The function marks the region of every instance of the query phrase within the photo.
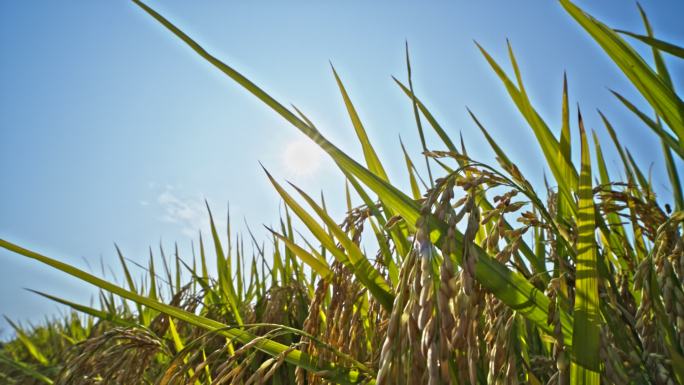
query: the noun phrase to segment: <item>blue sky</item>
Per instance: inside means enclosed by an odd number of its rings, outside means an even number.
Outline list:
[[[202,199],[206,199],[221,217],[228,201],[238,231],[246,220],[258,236],[266,236],[260,224],[277,223],[280,203],[259,167],[258,160],[281,180],[291,180],[313,194],[323,190],[328,202],[341,201],[345,184],[329,160],[311,148],[300,133],[196,55],[129,1],[4,1],[0,3],[0,207],[0,237],[98,273],[101,261],[117,270],[113,242],[132,260],[145,261],[150,244],[156,251],[160,242],[169,250],[176,240],[185,254],[198,229],[207,225]],[[571,104],[580,103],[588,126],[598,130],[610,165],[618,164],[595,111],[599,107],[610,117],[640,165],[651,166],[656,187],[667,183],[658,142],[606,91],[609,86],[645,107],[634,90],[599,48],[555,1],[437,1],[429,3],[404,1],[286,2],[167,1],[148,2],[218,57],[256,82],[281,102],[297,104],[337,145],[359,157],[360,150],[333,79],[328,60],[336,66],[394,182],[408,185],[398,140],[400,134],[415,158],[420,151],[410,103],[391,80],[391,74],[405,80],[404,40],[410,45],[416,90],[454,139],[462,132],[471,157],[492,162],[493,156],[464,109],[469,106],[530,178],[538,183],[544,175],[543,160],[532,135],[472,41],[477,40],[508,68],[504,41],[511,39],[529,92],[541,115],[558,130],[563,70],[568,72]],[[0,312],[20,320],[38,322],[59,307],[22,289],[26,286],[86,304],[96,291],[66,276],[6,251],[0,251]],[[642,1],[658,36],[681,44],[684,40],[683,2],[674,0]],[[577,3],[611,26],[641,32],[642,28],[635,3],[629,1],[593,2],[584,0]],[[676,85],[684,82],[684,66],[667,57]],[[339,219],[344,208],[332,205]],[[671,201],[667,191],[661,190],[665,202]]]

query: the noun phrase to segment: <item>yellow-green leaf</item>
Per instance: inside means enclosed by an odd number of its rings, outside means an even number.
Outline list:
[[[591,161],[588,143],[580,114],[579,119],[581,150],[581,168],[578,195],[579,199],[578,236],[576,269],[575,278],[575,293],[573,339],[574,358],[571,367],[571,383],[577,385],[599,384],[599,342],[600,318],[598,284],[598,269],[595,236],[595,216],[592,186],[592,178]]]

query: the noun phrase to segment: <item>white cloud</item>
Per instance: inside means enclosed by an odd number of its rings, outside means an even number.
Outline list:
[[[190,197],[184,196],[173,186],[167,185],[163,191],[157,196],[157,202],[163,210],[161,220],[166,222],[175,224],[179,226],[183,234],[194,238],[200,230],[206,235],[209,230],[209,218],[206,207],[203,200],[199,197]],[[215,222],[218,227],[223,227],[225,222],[215,217]]]

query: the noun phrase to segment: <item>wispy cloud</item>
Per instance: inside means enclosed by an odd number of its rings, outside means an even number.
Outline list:
[[[209,228],[209,218],[206,207],[202,198],[198,196],[187,196],[180,192],[173,186],[167,185],[159,194],[156,199],[158,204],[162,210],[162,215],[160,219],[165,222],[172,223],[179,226],[183,234],[192,237],[196,236],[199,230],[206,234]],[[215,218],[216,225],[221,227],[226,223],[219,218]]]

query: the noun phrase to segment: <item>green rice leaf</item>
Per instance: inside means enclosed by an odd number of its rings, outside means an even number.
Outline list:
[[[29,376],[43,383],[52,385],[54,381],[31,366],[25,363],[6,357],[5,353],[0,353],[0,361],[9,365]]]
[[[337,84],[356,133],[357,136],[362,146],[363,153],[369,170],[374,173],[383,180],[388,181],[388,177],[382,165],[378,156],[369,140],[367,133],[349,96],[339,76],[331,62],[331,67]]]
[[[531,264],[536,273],[540,275],[544,282],[548,282],[549,276],[545,264],[544,255],[532,251],[525,241],[521,241],[520,246],[520,250],[525,256]],[[505,168],[513,164],[511,161],[489,133],[487,129],[481,124],[479,120],[468,107],[467,110],[471,117],[483,134],[495,153],[500,164]],[[483,191],[479,205],[486,210],[490,210],[494,208],[486,198]],[[511,226],[504,218],[504,224],[507,230],[512,230]]]
[[[7,322],[14,330],[19,340],[29,353],[31,357],[43,366],[47,366],[49,363],[49,361],[46,357],[19,326],[6,316],[3,316]]]
[[[403,143],[400,138],[400,144],[403,152],[407,170],[409,177],[409,181],[413,198],[416,200],[420,199],[422,195],[420,191],[420,187],[418,185],[414,172],[415,167],[411,159],[406,150]]]
[[[98,319],[105,320],[119,326],[126,327],[131,327],[137,325],[118,316],[115,314],[117,313],[107,312],[90,307],[82,305],[42,292],[30,289],[25,289],[27,290],[41,296],[71,308],[75,310],[94,317]]]
[[[560,149],[560,145],[547,125],[531,104],[523,87],[521,75],[510,44],[508,44],[509,55],[518,83],[518,87],[514,84],[499,65],[483,47],[476,43],[477,46],[494,71],[503,83],[513,101],[525,119],[535,135],[545,157],[548,165],[558,185],[559,191],[574,215],[577,209],[572,192],[576,190],[578,178],[576,170],[567,158],[558,156]]]
[[[316,204],[314,200],[302,190],[291,184],[313,209],[331,231],[344,249],[346,250],[348,259],[356,276],[374,296],[388,311],[391,310],[394,300],[394,296],[391,292],[388,284],[382,276],[370,263],[361,250],[322,208]]]
[[[211,211],[207,202],[205,202],[208,211],[210,222],[210,227],[215,247],[219,285],[223,299],[229,304],[232,313],[239,326],[243,324],[239,309],[238,299],[233,285],[231,273],[230,259],[225,256],[212,215]]]
[[[481,124],[479,120],[471,110],[467,107],[467,111],[471,117],[485,137],[485,138],[495,153],[499,162],[504,168],[508,167],[513,164],[506,154],[496,142],[489,133],[487,129]]]
[[[429,158],[426,154],[428,150],[426,144],[426,142],[421,120],[418,110],[415,94],[413,87],[411,66],[410,62],[410,58],[408,44],[406,40],[405,45],[407,73],[408,81],[415,121],[423,151],[427,170],[429,179],[432,187],[433,185],[433,179],[430,165]]]
[[[684,160],[684,145],[664,129],[661,124],[660,124],[649,117],[623,96],[615,91],[610,91],[632,112],[636,115],[650,128],[656,133],[667,146],[673,150]]]
[[[125,259],[119,247],[115,243],[115,248],[124,273],[124,275],[130,290],[134,292],[137,292],[136,286],[125,261]],[[138,310],[138,316],[141,323],[145,323],[144,313],[141,306],[139,304],[135,304]]]
[[[309,229],[321,242],[323,246],[341,262],[348,266],[357,278],[362,282],[385,309],[391,310],[394,299],[385,280],[372,266],[362,253],[358,246],[351,241],[344,232],[325,212],[321,207],[302,191],[297,189],[300,193],[337,239],[347,253],[342,252],[319,224],[282,188],[268,172],[264,169],[269,179],[286,203],[297,215]]]
[[[273,235],[284,242],[286,246],[290,251],[313,269],[320,275],[322,279],[328,279],[333,274],[326,262],[308,252],[304,249],[297,245],[289,239],[270,228],[266,227]]]
[[[121,297],[141,304],[145,306],[195,326],[220,334],[244,344],[252,342],[255,348],[273,357],[283,355],[286,361],[314,372],[320,372],[329,380],[342,384],[356,384],[360,380],[358,371],[338,368],[331,364],[295,349],[264,337],[257,337],[250,333],[208,318],[194,314],[167,304],[162,303],[150,297],[142,296],[67,264],[21,247],[0,238],[0,247],[40,262]]]
[[[567,180],[572,179],[574,170],[571,167],[572,163],[571,156],[571,140],[568,92],[567,77],[564,73],[563,80],[562,107],[562,117],[561,130],[559,144],[560,150],[558,153],[559,158],[560,170],[562,177]],[[569,217],[572,213],[572,208],[568,206],[567,200],[560,200],[559,202],[558,215],[562,218]]]
[[[436,133],[446,146],[448,150],[458,154],[458,150],[448,135],[445,131],[439,124],[431,113],[414,93],[400,81],[394,77],[392,78],[405,94],[414,101],[421,113],[426,119]]]
[[[150,284],[149,297],[153,299],[158,299],[157,286],[156,281],[157,283],[157,277],[155,271],[153,253],[150,247],[149,254],[148,271]]]
[[[618,214],[614,212],[610,212],[605,215],[607,221],[610,226],[609,245],[611,251],[620,258],[618,262],[625,267],[624,273],[630,270],[625,264],[624,258],[634,260],[633,252],[626,242],[620,240],[627,239],[625,230]],[[610,183],[610,179],[600,143],[595,132],[592,132],[595,147],[595,151],[599,175],[599,180],[602,185],[608,186]]]
[[[187,44],[196,52],[266,104],[319,145],[325,151],[329,154],[342,170],[351,174],[380,196],[384,203],[402,217],[410,230],[415,232],[415,225],[420,215],[420,206],[395,187],[387,183],[358,163],[322,136],[319,131],[302,120],[242,75],[210,54],[184,33],[156,12],[139,1],[133,1]],[[478,256],[475,273],[479,282],[509,306],[515,309],[532,321],[542,330],[551,335],[552,330],[547,323],[548,298],[521,275],[512,271],[486,254],[481,248],[474,246]],[[439,244],[442,236],[446,235],[446,224],[439,223],[430,216],[431,240]],[[563,328],[567,347],[572,345],[572,325],[564,321]],[[457,233],[456,238],[458,249],[462,247],[462,234]]]
[[[624,34],[630,36],[639,40],[649,45],[654,48],[680,58],[684,58],[684,48],[681,47],[663,40],[657,39],[651,36],[646,36],[634,33],[628,31],[622,30],[617,29],[616,32]]]
[[[682,191],[682,187],[680,177],[671,152],[670,147],[666,145],[664,141],[661,141],[662,149],[664,156],[669,178],[676,210],[678,211],[684,209],[684,195]]]
[[[600,322],[598,283],[598,271],[595,238],[595,217],[592,184],[591,160],[588,143],[580,114],[579,119],[581,150],[581,168],[579,189],[578,193],[579,199],[578,235],[576,272],[576,279],[573,333],[573,339],[574,359],[571,365],[571,383],[579,385],[594,384],[598,385],[600,381],[599,370],[599,338]]]
[[[599,109],[598,112],[611,139],[621,159],[626,175],[628,183],[635,183],[635,178],[624,150],[611,123]]]
[[[665,121],[670,128],[674,131],[681,145],[684,136],[684,120],[682,116],[683,104],[681,100],[659,75],[653,71],[639,54],[613,30],[578,7],[569,0],[560,0],[561,4],[570,15],[586,30],[611,58],[648,102]]]
[[[670,181],[676,210],[680,210],[684,209],[684,201],[681,184],[677,168],[672,157],[671,146],[666,143],[664,138],[661,138],[662,149]],[[664,60],[658,47],[652,44],[653,56],[657,71],[661,78],[673,89],[672,80]],[[640,13],[649,38],[654,38],[653,30],[646,14],[640,4],[636,3]],[[657,131],[663,131],[660,119],[656,117]]]

